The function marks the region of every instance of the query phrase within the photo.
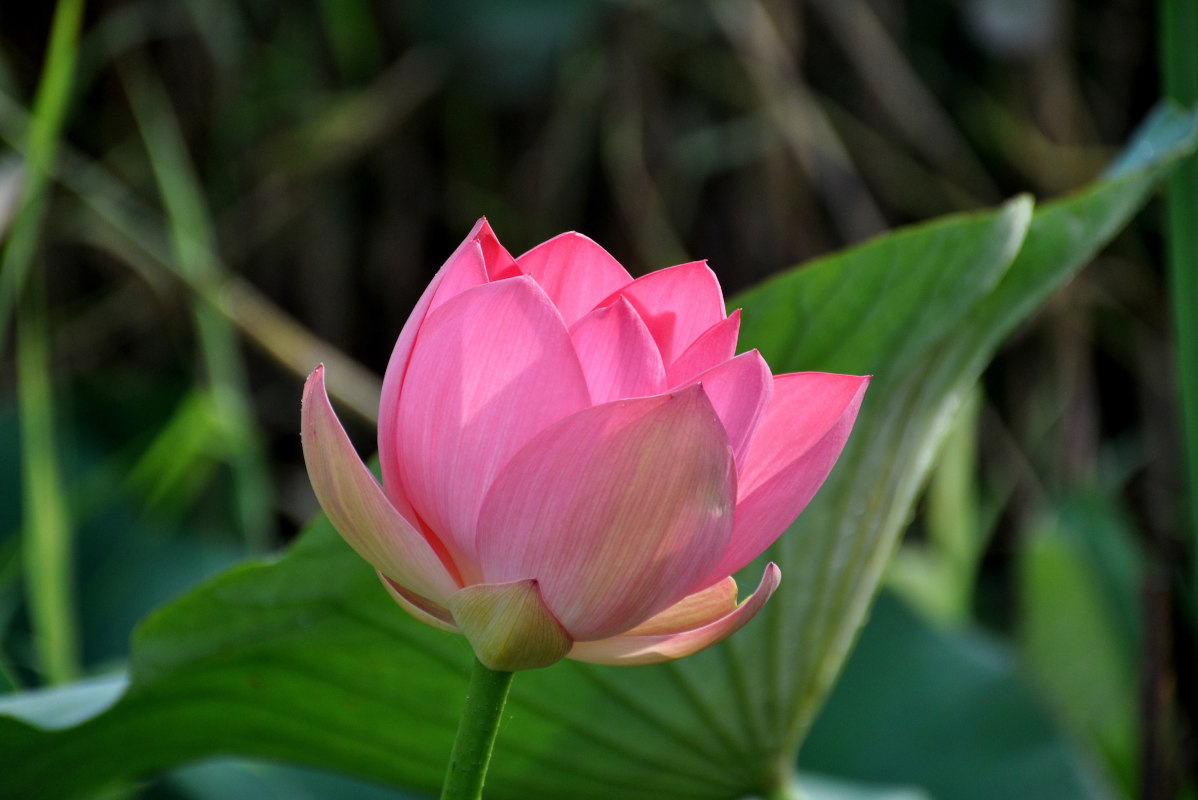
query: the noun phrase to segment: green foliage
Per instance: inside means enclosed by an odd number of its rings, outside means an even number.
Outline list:
[[[977,439],[981,393],[976,388],[968,396],[947,434],[927,489],[924,523],[926,542],[918,544],[907,541],[894,555],[887,571],[886,583],[931,618],[945,624],[961,624],[970,618],[975,580],[988,537],[977,485]]]
[[[783,586],[758,619],[731,640],[683,662],[647,668],[609,669],[570,663],[517,676],[488,783],[491,798],[727,798],[770,793],[783,781],[861,626],[885,564],[955,411],[1001,340],[1129,220],[1172,161],[1195,146],[1196,116],[1164,109],[1145,130],[1136,153],[1150,154],[1082,192],[1045,205],[1033,215],[1027,198],[995,211],[955,217],[903,230],[786,274],[736,299],[745,308],[743,342],[760,348],[778,371],[813,368],[873,373],[874,380],[856,430],[837,469],[805,514],[768,554],[783,568]],[[0,719],[0,745],[8,764],[0,794],[51,798],[78,795],[127,778],[222,752],[315,765],[429,792],[438,787],[462,700],[471,653],[462,639],[422,626],[394,608],[370,571],[320,519],[281,560],[238,566],[148,618],[134,640],[128,691],[110,708],[72,727],[48,731],[15,719]],[[1050,774],[1072,774],[1084,785],[1078,766],[1045,755]]]
[[[885,782],[921,786],[934,798],[1057,800],[1115,796],[1089,770],[1076,749],[1059,733],[1050,716],[1042,711],[1036,689],[1027,683],[1016,652],[993,636],[968,627],[946,631],[931,627],[888,592],[882,592],[864,631],[802,753],[805,766],[820,773],[850,774],[862,782]]]
[[[1125,517],[1110,499],[1113,493],[1091,491],[1061,504],[1059,513],[1040,521],[1019,553],[1019,639],[1028,662],[1040,686],[1047,691],[1058,712],[1079,739],[1089,739],[1128,795],[1135,794],[1138,775],[1139,698],[1136,664],[1143,640],[1136,612],[1143,579],[1144,559]]]
[[[1193,224],[1198,212],[1198,157],[1191,155],[1181,163],[1170,178],[1167,195],[1169,223],[1167,244],[1170,290],[1176,335],[1180,402],[1186,494],[1183,500],[1188,506],[1189,552],[1189,572],[1186,579],[1192,630],[1198,631],[1198,228]],[[1198,8],[1184,0],[1163,0],[1160,5],[1160,48],[1166,97],[1182,105],[1198,104],[1198,49],[1192,45],[1198,35]]]

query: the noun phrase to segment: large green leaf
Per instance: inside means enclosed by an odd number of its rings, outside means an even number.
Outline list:
[[[996,211],[955,217],[898,232],[791,272],[737,299],[745,309],[744,343],[761,348],[776,370],[819,369],[872,373],[875,377],[851,441],[831,478],[801,519],[768,554],[782,567],[782,587],[757,620],[728,642],[684,661],[655,667],[614,669],[569,663],[518,675],[487,787],[490,798],[728,798],[767,793],[790,773],[796,750],[845,658],[949,419],[1001,340],[1128,221],[1171,162],[1195,146],[1195,117],[1170,110],[1149,127],[1135,150],[1139,159],[1085,191],[1046,205],[1029,220],[1030,201],[1019,199]],[[215,754],[242,754],[324,767],[432,792],[439,784],[466,684],[469,653],[464,640],[420,625],[393,607],[367,567],[319,520],[282,560],[237,567],[150,617],[134,639],[129,690],[111,708],[73,727],[48,731],[15,719],[0,718],[0,752],[6,753],[0,796],[68,797],[116,780]]]

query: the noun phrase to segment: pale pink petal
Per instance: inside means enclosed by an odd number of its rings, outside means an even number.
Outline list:
[[[741,311],[737,309],[725,319],[713,325],[702,334],[671,364],[667,365],[667,385],[672,388],[692,383],[699,374],[732,358],[735,354],[740,324]]]
[[[738,587],[733,577],[729,577],[686,597],[621,635],[626,636],[674,633],[700,627],[718,619],[736,609]]]
[[[621,635],[601,640],[576,642],[567,657],[575,660],[599,664],[618,665],[638,665],[658,663],[688,656],[719,642],[736,632],[755,616],[777,587],[780,580],[780,570],[771,562],[766,569],[760,584],[754,594],[726,615],[694,629],[648,635]]]
[[[586,377],[593,405],[622,398],[647,396],[664,392],[665,371],[656,345],[647,328],[631,304],[622,298],[610,306],[595,310],[578,320],[569,331]]]
[[[379,455],[384,487],[396,508],[412,525],[419,525],[418,520],[404,494],[399,474],[396,421],[400,391],[417,334],[427,315],[432,309],[467,289],[487,282],[486,265],[480,240],[495,239],[485,219],[481,218],[431,281],[405,323],[394,346],[384,377],[377,430]]]
[[[713,580],[734,573],[758,556],[794,521],[827,477],[847,440],[870,378],[826,373],[797,373],[775,377],[773,399],[758,427],[741,473],[734,532],[727,552],[709,577]]]
[[[317,498],[334,527],[359,555],[378,570],[409,590],[437,602],[442,602],[460,586],[435,549],[436,543],[430,543],[396,511],[371,473],[359,458],[330,405],[324,385],[323,366],[318,366],[305,385],[302,407],[301,439],[307,470]]]
[[[590,311],[613,292],[633,280],[618,261],[597,244],[582,234],[567,232],[552,238],[520,256],[516,261],[520,269],[539,283],[558,308],[568,326]]]
[[[598,639],[628,630],[690,593],[721,557],[728,541],[736,478],[732,452],[724,430],[701,387],[696,385],[675,394],[614,402],[575,413],[530,441],[499,473],[479,514],[477,552],[486,580],[497,582],[534,578],[554,615],[576,639]]]
[[[773,378],[767,364],[755,349],[733,358],[703,373],[696,379],[703,387],[722,422],[734,451],[738,468],[742,468],[754,433],[768,406],[773,393]]]
[[[562,659],[570,650],[574,641],[546,606],[540,594],[537,580],[522,580],[500,584],[486,583],[466,586],[449,598],[449,608],[459,629],[469,640],[480,662],[492,670],[511,671],[546,667]]]
[[[457,296],[427,317],[410,360],[398,410],[398,450],[404,491],[424,522],[446,542],[467,583],[478,580],[472,568],[475,525],[484,494],[500,467],[532,436],[563,417],[590,405],[589,393],[572,342],[554,306],[531,278],[523,276],[483,285]]]
[[[723,296],[717,279],[704,260],[680,265],[646,274],[626,286],[598,305],[609,305],[618,295],[627,298],[637,310],[657,342],[665,365],[670,365],[704,332],[725,318]]]
[[[447,609],[407,590],[378,571],[378,576],[392,598],[409,614],[426,625],[450,632],[459,632],[453,621],[452,616]]]

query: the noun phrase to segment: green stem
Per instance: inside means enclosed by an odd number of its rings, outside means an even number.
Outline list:
[[[54,158],[70,98],[84,6],[83,0],[60,0],[55,9],[45,64],[38,86],[24,149],[26,172],[21,204],[13,221],[0,261],[0,352],[5,349],[8,323],[33,263],[47,202],[47,190],[53,170]]]
[[[476,659],[474,665],[466,698],[444,783],[441,800],[478,800],[482,795],[482,790],[500,720],[514,673],[491,670]]]
[[[1181,420],[1183,432],[1183,466],[1186,476],[1190,556],[1189,591],[1192,612],[1198,617],[1198,227],[1193,223],[1198,212],[1198,156],[1190,155],[1171,174],[1167,195],[1169,218],[1167,251],[1174,322],[1176,327]],[[1198,5],[1192,0],[1163,0],[1160,6],[1160,31],[1162,66],[1166,96],[1190,108],[1198,101],[1198,49],[1193,45],[1198,39]]]
[[[55,7],[46,62],[39,83],[24,153],[27,170],[22,200],[0,257],[0,353],[4,350],[9,317],[17,309],[16,371],[23,485],[22,538],[30,622],[43,672],[49,683],[70,681],[76,671],[78,635],[74,616],[71,527],[55,447],[46,291],[47,279],[43,271],[34,273],[34,263],[48,200],[55,153],[69,105],[84,5],[83,0],[61,0]]]
[[[45,681],[56,685],[73,679],[77,670],[77,632],[73,586],[73,545],[69,514],[56,453],[53,414],[53,392],[50,372],[44,274],[38,271],[28,278],[23,304],[17,312],[16,363],[23,492],[23,528],[22,539],[30,622]]]

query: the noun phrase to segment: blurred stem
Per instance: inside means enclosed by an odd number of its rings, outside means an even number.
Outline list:
[[[476,657],[440,800],[477,800],[482,797],[482,790],[502,714],[514,673],[491,670],[484,666]]]
[[[776,785],[766,796],[766,800],[804,800],[804,794],[800,791],[797,779],[791,774],[788,773],[787,777]]]
[[[48,683],[65,683],[75,677],[77,660],[73,594],[72,543],[67,508],[55,455],[52,388],[50,376],[45,301],[45,277],[40,271],[30,277],[17,316],[16,360],[23,485],[23,548],[30,620],[43,673]]]
[[[194,324],[213,402],[220,419],[224,446],[233,472],[237,510],[247,542],[254,551],[267,551],[274,540],[270,501],[269,471],[256,428],[242,359],[235,330],[217,310],[197,299],[193,305]],[[186,146],[162,86],[152,78],[148,65],[121,71],[167,214],[173,254],[181,274],[199,280],[216,280],[222,271],[215,253],[215,240],[202,191],[186,151]]]
[[[23,503],[22,538],[30,621],[40,662],[48,683],[68,682],[76,673],[77,641],[72,587],[72,546],[68,513],[55,453],[52,388],[50,374],[44,273],[31,273],[48,200],[47,189],[71,90],[84,4],[82,0],[60,0],[55,9],[45,67],[38,88],[25,150],[28,172],[24,194],[0,262],[0,350],[17,297],[22,299],[17,316],[16,363]]]
[[[1168,215],[1168,257],[1174,320],[1176,326],[1183,434],[1183,467],[1186,476],[1190,562],[1189,599],[1194,619],[1198,621],[1198,227],[1194,222],[1198,217],[1198,156],[1191,154],[1171,173],[1167,193]],[[1161,5],[1160,32],[1165,90],[1168,97],[1187,107],[1198,104],[1198,6],[1193,0],[1163,0]]]
[[[30,271],[46,206],[46,190],[53,171],[54,157],[71,91],[84,5],[83,0],[60,0],[55,9],[45,65],[38,87],[24,151],[27,169],[23,198],[0,262],[0,352],[5,351],[5,338],[13,308]]]

